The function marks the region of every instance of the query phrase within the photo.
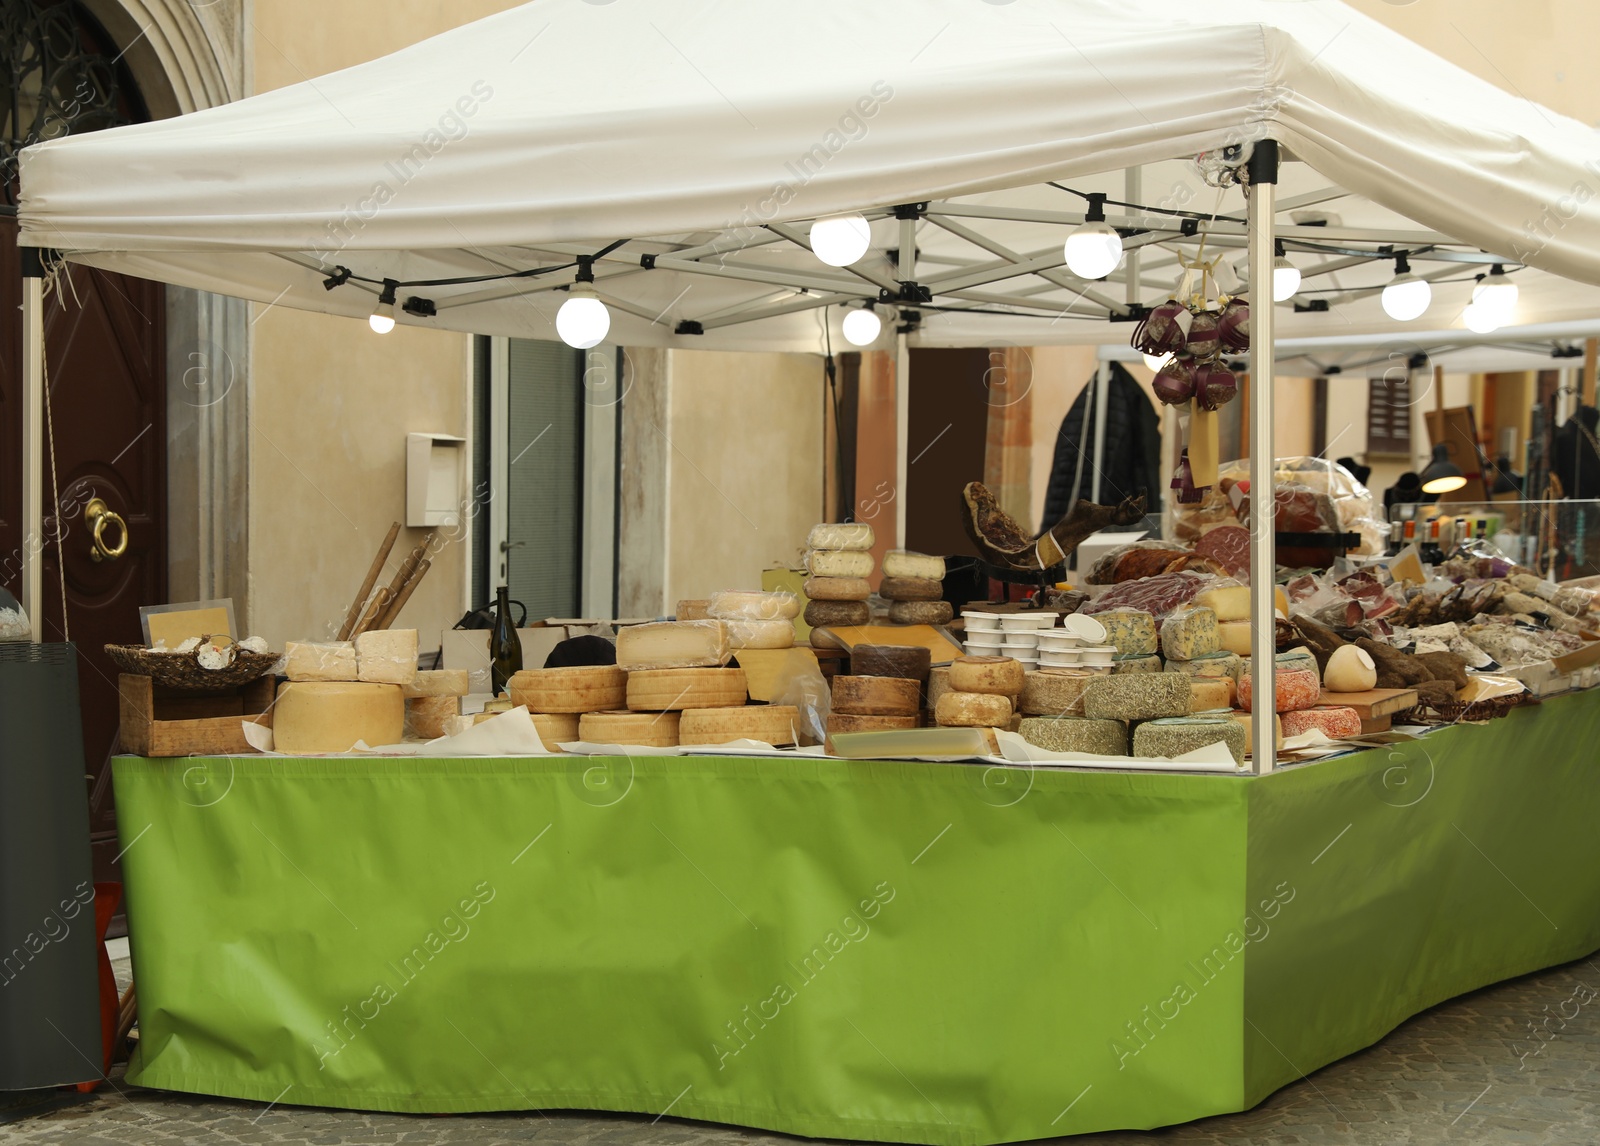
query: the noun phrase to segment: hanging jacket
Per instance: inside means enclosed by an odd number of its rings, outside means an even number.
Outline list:
[[[1101,472],[1099,504],[1112,504],[1142,491],[1146,496],[1146,513],[1160,515],[1162,500],[1160,481],[1160,419],[1145,391],[1119,362],[1109,364],[1103,456],[1095,459],[1095,385],[1085,386],[1068,412],[1057,435],[1041,530],[1052,526],[1070,511],[1081,442],[1084,454],[1078,498],[1090,499],[1093,492],[1093,481],[1096,464]]]
[[[1555,432],[1551,470],[1561,479],[1564,497],[1587,500],[1600,499],[1600,454],[1596,451],[1594,438],[1600,418],[1600,413],[1595,407],[1580,406],[1568,421]]]

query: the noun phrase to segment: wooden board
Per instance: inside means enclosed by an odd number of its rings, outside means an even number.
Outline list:
[[[1319,704],[1352,707],[1364,721],[1376,719],[1415,706],[1418,699],[1415,689],[1375,689],[1369,691],[1349,693],[1339,693],[1322,690]]]
[[[767,703],[773,701],[784,681],[798,674],[820,672],[817,655],[810,649],[803,646],[786,649],[761,650],[751,649],[737,650],[734,655],[745,675],[748,693],[751,700]]]
[[[1379,732],[1386,732],[1392,730],[1392,715],[1385,715],[1373,718],[1362,718],[1361,735],[1366,735]]]
[[[154,697],[151,678],[132,674],[119,674],[120,741],[124,752],[153,758],[191,755],[236,755],[256,752],[244,738],[242,724],[245,719],[270,727],[273,720],[270,711],[274,681],[270,676],[248,685],[236,693],[213,698],[191,697],[182,704],[183,719],[164,719],[168,697]],[[213,715],[199,716],[208,698],[216,710]]]
[[[864,625],[860,626],[836,626],[811,630],[811,644],[819,648],[835,645],[847,651],[858,645],[883,645],[927,648],[930,652],[933,664],[944,664],[964,654],[964,649],[951,635],[931,625]]]

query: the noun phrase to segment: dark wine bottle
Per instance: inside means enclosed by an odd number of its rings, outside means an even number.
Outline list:
[[[492,692],[495,697],[505,695],[510,678],[523,668],[522,649],[519,636],[512,619],[507,585],[498,587],[497,596],[495,622],[490,634],[489,647]]]

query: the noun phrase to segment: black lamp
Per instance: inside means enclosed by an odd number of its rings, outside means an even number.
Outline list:
[[[1450,461],[1448,446],[1442,443],[1434,446],[1432,450],[1432,460],[1420,475],[1423,492],[1436,495],[1458,490],[1467,484],[1467,480],[1459,466]]]

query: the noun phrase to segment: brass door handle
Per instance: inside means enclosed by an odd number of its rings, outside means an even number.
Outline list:
[[[92,499],[85,508],[84,515],[85,521],[91,528],[92,543],[89,556],[97,563],[116,560],[126,553],[129,542],[129,535],[126,523],[120,515],[111,510],[103,500],[97,497]],[[108,525],[114,525],[120,534],[120,539],[114,548],[107,545],[104,538],[104,531]]]

